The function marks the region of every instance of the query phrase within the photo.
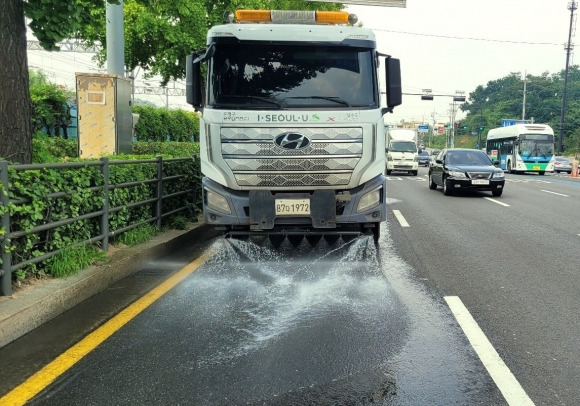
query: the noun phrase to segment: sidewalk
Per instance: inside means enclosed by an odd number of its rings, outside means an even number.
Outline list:
[[[110,254],[109,260],[106,264],[90,267],[68,278],[50,279],[40,282],[10,296],[0,296],[0,349],[15,340],[109,286],[119,280],[137,271],[148,261],[167,255],[180,245],[186,242],[207,238],[207,234],[214,234],[213,228],[202,223],[192,223],[187,230],[171,230],[160,234],[154,237],[148,242],[132,247],[118,249]]]

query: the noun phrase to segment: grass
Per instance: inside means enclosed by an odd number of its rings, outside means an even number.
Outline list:
[[[66,277],[77,273],[81,270],[97,263],[102,263],[106,261],[106,253],[103,252],[91,246],[83,246],[71,247],[65,249],[50,259],[49,269],[52,276],[57,277]]]

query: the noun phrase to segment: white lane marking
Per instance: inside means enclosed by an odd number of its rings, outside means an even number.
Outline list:
[[[475,351],[479,357],[502,394],[509,405],[527,406],[528,405],[533,406],[534,404],[527,394],[496,351],[462,302],[458,296],[446,296],[444,298]]]
[[[484,199],[506,207],[510,207],[510,205],[502,202],[496,199],[491,198],[487,197],[484,197]]]
[[[399,222],[402,227],[409,227],[409,224],[399,210],[393,210],[393,213]]]
[[[401,177],[387,176],[386,175],[386,179],[389,180],[402,180],[402,178]]]
[[[559,193],[547,190],[539,190],[543,192],[552,194],[561,196],[565,197],[569,197],[569,195]]]

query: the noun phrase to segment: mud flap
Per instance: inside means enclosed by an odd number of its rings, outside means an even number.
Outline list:
[[[266,230],[274,228],[276,216],[275,211],[275,198],[294,199],[310,199],[310,216],[313,228],[336,228],[336,200],[334,190],[318,190],[311,195],[307,193],[279,193],[274,195],[269,191],[249,191],[249,210],[250,226],[252,230]]]

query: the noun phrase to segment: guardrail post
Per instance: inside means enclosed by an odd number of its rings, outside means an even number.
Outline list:
[[[109,157],[103,157],[99,160],[102,162],[101,171],[103,178],[103,204],[102,208],[103,212],[100,219],[100,231],[103,238],[102,243],[102,247],[103,251],[108,252],[109,228],[109,192],[110,172]]]
[[[8,296],[12,294],[12,269],[10,247],[10,239],[7,237],[10,232],[10,215],[8,210],[5,210],[1,217],[0,228],[4,232],[3,236],[0,236],[0,247],[2,263],[0,266],[0,295]],[[9,186],[8,161],[0,161],[0,205],[7,209],[9,202]]]
[[[156,213],[157,221],[156,225],[158,230],[161,230],[162,222],[162,215],[163,189],[162,191],[163,183],[163,161],[161,156],[156,156],[157,166],[157,192]]]

